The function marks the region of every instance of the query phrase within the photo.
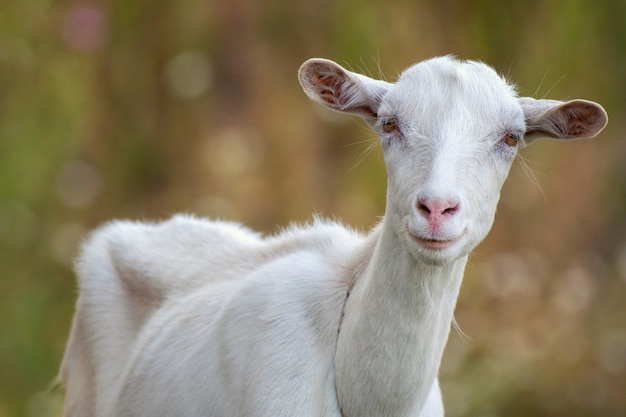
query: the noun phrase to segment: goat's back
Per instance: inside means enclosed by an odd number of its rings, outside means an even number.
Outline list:
[[[61,377],[66,387],[67,415],[123,415],[131,410],[143,415],[207,415],[245,415],[247,404],[259,404],[255,397],[279,398],[296,395],[295,385],[302,385],[300,404],[315,397],[320,405],[334,402],[331,367],[337,328],[349,275],[348,260],[363,238],[337,224],[318,222],[306,228],[293,228],[273,237],[264,238],[236,224],[201,220],[180,216],[159,224],[114,222],[98,230],[85,244],[77,265],[81,288],[72,330],[62,366]],[[268,416],[279,411],[280,404],[268,405]],[[294,372],[291,379],[283,377],[290,369]],[[319,401],[319,395],[329,397],[326,401]],[[252,369],[249,364],[263,364]]]

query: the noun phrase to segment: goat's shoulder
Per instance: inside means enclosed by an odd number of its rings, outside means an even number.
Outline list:
[[[302,251],[314,253],[339,259],[345,260],[353,250],[361,244],[365,238],[363,234],[337,221],[315,217],[311,222],[303,224],[293,224],[274,235],[267,238],[267,253],[276,256]]]

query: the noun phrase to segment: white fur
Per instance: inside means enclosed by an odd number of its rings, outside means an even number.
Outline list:
[[[521,145],[540,135],[558,138],[594,136],[606,125],[606,114],[598,104],[580,100],[564,102],[518,98],[513,88],[486,65],[443,56],[409,67],[394,85],[349,72],[329,60],[311,59],[300,68],[299,78],[308,97],[335,110],[362,115],[380,134],[388,172],[387,210],[383,221],[365,236],[338,224],[319,220],[266,238],[235,224],[179,216],[159,224],[114,222],[96,231],[86,243],[77,264],[81,291],[60,376],[66,388],[66,416],[127,416],[298,417],[443,416],[443,408],[437,374],[468,255],[490,230],[501,188],[518,148],[509,136],[518,134]]]

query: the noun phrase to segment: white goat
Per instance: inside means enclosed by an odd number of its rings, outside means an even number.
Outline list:
[[[98,230],[84,245],[77,267],[81,285],[76,314],[60,374],[66,389],[66,416],[356,417],[387,416],[443,416],[443,408],[437,375],[468,255],[490,230],[503,183],[518,149],[540,136],[564,139],[595,136],[606,125],[607,115],[599,104],[581,100],[564,102],[517,97],[515,89],[485,64],[440,57],[411,66],[392,84],[353,73],[328,60],[311,59],[301,66],[298,77],[308,97],[334,110],[360,115],[379,133],[388,173],[387,207],[383,221],[365,236],[336,223],[317,220],[308,226],[294,227],[275,236],[262,237],[238,225],[179,216],[161,224],[115,222]]]

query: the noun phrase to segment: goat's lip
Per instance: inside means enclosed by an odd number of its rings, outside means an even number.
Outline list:
[[[439,238],[419,236],[418,234],[410,233],[411,237],[423,247],[427,249],[436,250],[443,250],[448,248],[456,243],[461,239],[464,234],[464,232],[456,237],[452,238]]]

